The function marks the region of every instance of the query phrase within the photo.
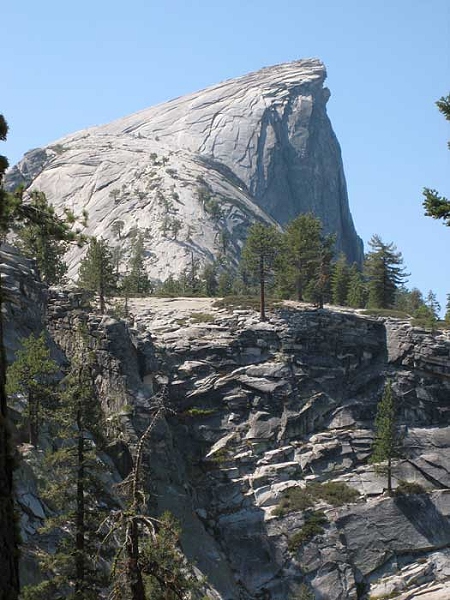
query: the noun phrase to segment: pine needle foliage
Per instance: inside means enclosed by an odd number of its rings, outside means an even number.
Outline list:
[[[13,394],[22,393],[27,399],[27,414],[29,438],[29,443],[36,447],[38,444],[40,425],[43,419],[49,416],[49,410],[53,407],[55,399],[55,381],[54,376],[58,370],[58,365],[52,358],[47,342],[46,334],[44,332],[37,336],[33,334],[21,340],[22,348],[16,352],[16,359],[7,370],[7,394]]]
[[[396,406],[395,399],[392,388],[392,384],[389,380],[385,386],[381,400],[378,404],[375,422],[375,437],[372,450],[372,454],[369,463],[377,465],[377,471],[387,475],[387,491],[390,496],[392,493],[392,460],[401,456],[401,437],[398,430],[396,416]]]
[[[423,206],[425,210],[425,215],[436,219],[443,220],[446,226],[450,226],[450,200],[447,198],[439,194],[437,190],[429,188],[424,188],[423,195],[425,199],[423,202]],[[445,97],[441,97],[436,103],[439,110],[448,122],[450,119],[450,94]]]
[[[265,225],[261,223],[255,223],[250,227],[246,241],[242,251],[241,268],[248,274],[256,279],[258,283],[260,292],[260,320],[264,322],[266,318],[265,311],[265,289],[266,285],[272,278],[276,259],[281,249],[281,236],[279,232],[275,227]]]
[[[371,250],[366,256],[365,265],[365,270],[368,282],[368,308],[392,308],[395,303],[397,289],[399,289],[409,274],[406,273],[403,266],[403,258],[401,254],[393,243],[385,244],[377,234],[374,234],[369,242]]]
[[[78,280],[78,286],[84,289],[92,292],[98,295],[100,304],[100,310],[103,315],[106,309],[106,298],[114,293],[117,287],[117,275],[111,250],[107,242],[101,238],[91,238],[89,244],[86,255],[80,264]]]

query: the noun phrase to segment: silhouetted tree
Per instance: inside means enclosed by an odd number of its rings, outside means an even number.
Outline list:
[[[447,226],[450,226],[450,200],[443,196],[440,196],[436,189],[424,188],[423,194],[425,198],[423,202],[423,206],[425,209],[425,215],[437,219],[442,219]],[[441,97],[436,103],[439,110],[448,122],[450,119],[450,94],[445,97]]]

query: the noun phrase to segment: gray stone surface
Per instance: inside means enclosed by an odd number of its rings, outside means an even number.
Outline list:
[[[325,600],[353,600],[394,592],[403,600],[415,598],[444,599],[449,584],[448,547],[450,543],[449,412],[450,383],[446,373],[450,342],[445,334],[430,335],[401,322],[379,320],[333,309],[315,310],[293,303],[268,313],[269,321],[261,327],[254,310],[219,310],[210,299],[131,299],[132,320],[126,323],[87,310],[83,295],[66,289],[49,292],[48,326],[63,361],[72,356],[74,333],[81,321],[87,325],[90,347],[96,352],[97,392],[107,417],[114,417],[115,439],[105,463],[110,463],[109,488],[127,474],[136,441],[149,422],[148,403],[164,381],[171,412],[155,431],[145,483],[155,512],[169,509],[182,521],[184,552],[209,579],[209,597],[224,600],[286,600],[302,583],[314,590],[315,597]],[[390,498],[385,495],[386,480],[367,462],[372,446],[374,416],[386,376],[391,378],[399,407],[399,423],[405,434],[403,458],[394,462],[394,488],[401,479],[421,484],[427,493]],[[322,532],[291,552],[287,542],[303,527],[308,514],[299,510],[281,517],[273,513],[287,489],[330,480],[345,482],[360,493],[356,501],[338,508],[317,500],[313,509],[324,511],[327,519]],[[25,333],[42,325],[40,307],[46,298],[41,285],[34,282],[30,264],[1,255],[10,276],[7,280],[16,310],[8,326],[12,347],[18,343],[14,325]],[[23,447],[24,469],[18,472],[18,497],[27,544],[37,544],[37,530],[46,511],[35,484],[38,455]],[[26,545],[22,566],[34,581],[36,564]],[[197,326],[189,316],[199,312],[209,312],[214,320]],[[20,317],[28,314],[28,325]]]
[[[362,260],[362,244],[356,234],[349,209],[340,149],[326,112],[329,90],[323,86],[327,74],[320,60],[310,59],[270,67],[142,111],[102,126],[90,128],[65,137],[42,149],[31,151],[7,176],[7,185],[13,187],[19,183],[42,190],[58,209],[71,208],[79,215],[84,208],[89,214],[88,234],[104,237],[124,249],[126,257],[133,227],[145,231],[148,254],[145,261],[151,276],[164,279],[171,273],[180,273],[190,261],[192,252],[203,263],[209,261],[221,251],[221,235],[226,230],[229,240],[225,251],[231,260],[236,260],[247,227],[255,219],[284,224],[301,212],[311,211],[321,218],[327,232],[337,233],[339,250],[344,250],[352,262]],[[82,250],[74,249],[69,254],[70,274],[75,275]],[[116,219],[125,222],[121,241],[114,236],[110,226]],[[170,227],[179,220],[180,230],[175,234]],[[210,198],[198,195],[202,188]],[[213,212],[211,200],[221,212]]]

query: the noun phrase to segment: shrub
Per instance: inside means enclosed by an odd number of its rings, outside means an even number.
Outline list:
[[[289,513],[299,511],[303,511],[313,506],[313,501],[307,488],[293,487],[285,491],[284,496],[277,507],[272,513],[276,516],[283,516]]]
[[[323,483],[310,483],[304,488],[295,487],[287,489],[282,499],[277,507],[272,513],[276,516],[283,516],[291,512],[302,511],[314,505],[314,503],[322,500],[333,506],[340,506],[355,501],[359,496],[358,492],[343,482],[335,482],[332,481]]]
[[[290,552],[295,552],[301,545],[310,540],[315,536],[323,533],[324,531],[323,525],[327,523],[328,519],[323,511],[310,511],[305,517],[305,522],[301,529],[292,536],[291,537],[288,542],[288,548]]]
[[[190,320],[194,323],[208,323],[214,321],[215,319],[214,315],[207,313],[200,312],[196,313],[192,313],[190,317]]]
[[[411,482],[400,480],[397,487],[394,491],[394,494],[398,496],[400,495],[421,494],[427,493],[426,492],[425,488],[420,484],[416,482]]]
[[[307,488],[313,498],[318,500],[320,499],[334,506],[340,506],[355,501],[359,496],[358,491],[343,482],[338,482],[330,481],[323,483],[312,483]]]
[[[196,417],[209,416],[215,413],[217,409],[206,409],[195,407],[188,409],[185,414],[192,417]]]
[[[381,317],[389,317],[401,319],[410,319],[410,315],[402,311],[391,309],[376,308],[372,309],[368,309],[360,312],[361,314],[370,316]]]

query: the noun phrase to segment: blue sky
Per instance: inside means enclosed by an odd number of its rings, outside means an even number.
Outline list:
[[[450,153],[447,149],[450,128],[433,103],[441,96],[450,93],[450,4],[448,0],[336,1],[307,1],[229,0],[219,3],[208,0],[180,1],[130,0],[123,2],[96,0],[68,3],[50,0],[13,2],[9,0],[1,8],[3,60],[0,87],[0,109],[10,124],[10,135],[0,150],[14,163],[29,149],[38,147],[84,127],[104,123],[152,105],[265,66],[300,58],[317,57],[326,63],[331,94],[328,111],[342,148],[352,214],[358,232],[366,244],[373,233],[377,233],[387,242],[394,241],[403,254],[410,276],[409,285],[437,292],[442,305],[450,288],[450,228],[423,216],[420,191],[426,185],[450,196]]]

